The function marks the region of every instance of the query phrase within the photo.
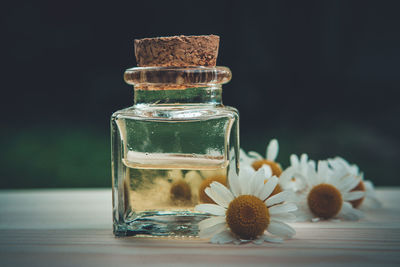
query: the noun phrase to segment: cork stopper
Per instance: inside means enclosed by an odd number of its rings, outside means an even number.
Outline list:
[[[213,35],[187,36],[180,35],[182,36],[175,36],[151,38],[137,39],[134,41],[136,61],[139,67],[178,67],[201,66],[216,66],[216,62],[218,54],[219,42],[219,36]]]

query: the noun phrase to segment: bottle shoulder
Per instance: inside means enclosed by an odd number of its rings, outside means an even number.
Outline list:
[[[130,107],[117,111],[113,113],[112,118],[117,119],[122,119],[120,118],[128,119],[151,120],[189,120],[210,119],[220,117],[230,117],[234,119],[237,119],[239,115],[237,109],[229,106],[219,105],[135,105]]]

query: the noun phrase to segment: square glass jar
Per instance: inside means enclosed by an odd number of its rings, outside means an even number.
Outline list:
[[[112,154],[113,229],[116,236],[138,235],[159,236],[196,236],[198,232],[198,222],[211,216],[194,210],[195,206],[200,203],[207,203],[211,201],[204,192],[204,188],[212,181],[218,181],[227,184],[228,170],[237,172],[239,167],[239,117],[237,109],[222,105],[222,85],[231,79],[231,71],[225,67],[139,67],[126,70],[124,78],[127,83],[134,85],[134,106],[113,113],[111,120]]]

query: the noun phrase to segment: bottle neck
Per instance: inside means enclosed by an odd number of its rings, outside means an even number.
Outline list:
[[[135,87],[134,94],[134,104],[137,105],[143,104],[152,105],[222,105],[222,86],[219,84],[203,87],[191,87],[182,89],[182,88],[177,89],[175,88],[163,88],[161,85],[159,89],[154,90],[150,90],[143,88],[139,86]]]
[[[124,74],[124,78],[127,83],[133,85],[135,90],[134,101],[135,105],[145,104],[150,105],[222,105],[222,84],[229,82],[232,76],[231,71],[225,67],[213,67],[195,66],[193,67],[139,67],[127,69]]]

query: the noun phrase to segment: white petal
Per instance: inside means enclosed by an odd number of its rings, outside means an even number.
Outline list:
[[[240,159],[239,159],[241,164],[244,164],[251,165],[254,160],[254,158],[249,157],[243,149],[240,149]]]
[[[239,196],[241,192],[240,189],[239,179],[238,176],[235,171],[232,170],[235,168],[230,168],[228,176],[228,179],[229,187],[235,197]]]
[[[337,184],[341,184],[340,182],[342,178],[347,177],[349,173],[347,172],[346,168],[342,167],[338,168],[335,169],[335,170],[329,178],[330,180],[330,182]]]
[[[295,167],[291,166],[291,167],[286,168],[281,174],[279,178],[279,184],[284,186],[290,182],[291,182],[292,179],[294,174]]]
[[[215,181],[211,183],[210,186],[212,189],[224,198],[228,199],[229,202],[233,200],[234,198],[233,194],[232,193],[227,187],[220,183]]]
[[[251,178],[254,174],[255,173],[253,169],[250,167],[246,166],[242,168],[241,169],[239,175],[239,183],[240,187],[241,195],[245,195],[249,194],[250,190],[250,184]]]
[[[332,175],[330,176],[329,176],[327,180],[329,180],[326,182],[332,185],[338,189],[338,190],[342,192],[339,186],[341,185],[341,180],[344,178],[339,179],[338,180],[336,176],[336,178]]]
[[[237,239],[235,238],[229,230],[228,230],[221,232],[215,235],[211,238],[211,243],[220,244],[224,244],[229,243],[235,240]]]
[[[273,175],[271,167],[269,165],[263,164],[260,168],[261,170],[262,168],[264,172],[265,178],[269,178]]]
[[[181,170],[179,170],[175,169],[175,170],[168,171],[168,178],[172,180],[173,182],[184,179],[183,178],[183,174]],[[134,153],[130,155],[132,155],[136,154],[136,152],[130,151],[127,152],[130,153]],[[131,160],[133,161],[131,162],[135,162],[136,161],[136,156],[134,156],[135,158]],[[127,156],[129,159],[129,154]]]
[[[219,196],[212,191],[210,187],[208,187],[204,189],[204,191],[208,197],[209,197],[218,205],[224,208],[227,208],[227,205],[225,205],[225,202],[221,200],[220,196]]]
[[[257,245],[261,245],[264,241],[265,239],[264,235],[261,235],[261,236],[254,240],[253,243]]]
[[[354,164],[350,166],[349,169],[350,173],[352,173],[354,175],[358,175],[359,173],[359,167],[356,165]]]
[[[348,192],[358,185],[360,181],[361,180],[357,177],[353,176],[347,176],[341,179],[340,178],[340,183],[337,185],[338,189],[342,192]]]
[[[363,197],[364,197],[365,193],[362,191],[351,191],[353,192],[348,192],[343,194],[343,199],[346,201],[351,201],[359,199]]]
[[[249,191],[249,186],[250,188],[248,178],[244,176],[239,176],[239,177],[240,193],[241,191],[240,195],[247,195]]]
[[[226,223],[224,222],[222,223],[216,224],[207,228],[204,228],[200,230],[199,235],[200,238],[208,238],[217,235],[217,234],[222,232],[226,230],[227,228]]]
[[[291,166],[295,167],[299,166],[300,163],[298,158],[297,155],[293,154],[290,156],[290,158]]]
[[[217,224],[224,223],[226,222],[226,218],[223,216],[214,216],[209,218],[208,218],[198,223],[198,226],[200,230],[202,230],[206,228],[211,227]]]
[[[288,191],[283,191],[267,199],[266,202],[267,207],[271,206],[275,204],[281,203],[285,201],[291,196],[292,192],[287,190]]]
[[[320,177],[328,177],[329,170],[328,163],[328,162],[324,160],[322,161],[318,161],[318,171],[317,175]]]
[[[283,241],[283,239],[278,237],[272,237],[270,236],[264,235],[264,240],[268,242],[275,243],[282,243]]]
[[[198,171],[195,171],[194,170],[187,172],[185,175],[184,181],[185,181],[190,185],[192,192],[195,191],[194,195],[195,194],[198,195],[198,189],[200,186],[203,180],[202,177]]]
[[[343,202],[342,207],[338,215],[338,216],[348,220],[352,220],[353,221],[358,220],[363,217],[363,213],[362,212],[358,210],[353,208],[351,204],[348,202]]]
[[[297,221],[297,218],[295,214],[293,213],[288,213],[290,212],[286,213],[275,214],[271,216],[271,219],[276,221],[285,222],[293,222]]]
[[[231,192],[223,185],[218,182],[212,182],[210,185],[210,190],[206,190],[208,189],[207,187],[205,191],[208,196],[212,199],[219,205],[225,208],[227,208],[229,204],[234,198]]]
[[[271,220],[267,228],[267,231],[272,234],[281,237],[286,238],[290,238],[294,236],[296,232],[295,231],[293,228],[286,224],[281,222]]]
[[[239,177],[242,176],[249,177],[255,174],[256,171],[251,167],[253,166],[245,165],[243,166],[241,166],[240,170]]]
[[[198,211],[213,214],[211,215],[225,216],[226,209],[218,205],[212,204],[200,204],[196,206],[195,205],[195,210]]]
[[[315,170],[316,168],[316,164],[314,160],[311,160],[307,162],[307,165],[311,167],[311,168]]]
[[[279,149],[279,145],[277,140],[276,139],[272,139],[269,144],[267,148],[266,155],[267,160],[271,161],[275,161],[276,158],[278,154]]]
[[[340,157],[336,157],[333,159],[329,159],[328,161],[331,166],[335,169],[347,168],[349,165],[347,161]]]
[[[249,193],[257,197],[259,197],[260,192],[261,192],[264,185],[264,181],[268,178],[270,178],[272,174],[270,167],[266,165],[263,165],[255,174],[252,178],[251,192]]]
[[[307,222],[311,221],[314,216],[313,215],[311,212],[301,209],[300,211],[300,209],[294,212],[294,213],[296,217],[296,222]]]
[[[285,204],[281,204],[273,206],[269,208],[268,209],[270,215],[271,215],[288,212],[296,211],[297,209],[297,208],[296,204],[292,203],[283,203]]]
[[[313,186],[319,184],[320,182],[316,172],[315,169],[310,166],[308,166],[307,171],[307,178],[309,178],[304,180],[310,185],[308,186]]]
[[[304,153],[303,153],[300,158],[300,162],[303,163],[303,164],[308,162],[308,155]]]
[[[255,151],[250,151],[249,150],[248,155],[252,157],[256,160],[260,160],[263,159],[263,156],[257,152]]]
[[[269,178],[266,184],[264,184],[262,189],[260,193],[259,194],[259,198],[262,200],[266,200],[264,199],[268,198],[275,188],[278,182],[278,178],[276,176],[272,176],[274,177]]]
[[[291,181],[284,186],[281,186],[283,190],[287,190],[291,191],[295,193],[303,192],[307,186],[307,182],[306,184],[302,179],[296,178],[294,179],[296,180]]]

